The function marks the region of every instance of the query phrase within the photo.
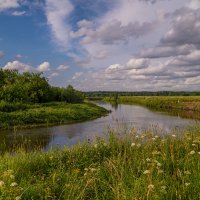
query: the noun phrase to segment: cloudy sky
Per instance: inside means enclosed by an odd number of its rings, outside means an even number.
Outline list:
[[[0,0],[0,67],[4,69],[17,69],[21,72],[27,71],[34,72],[43,72],[52,85],[61,86],[65,86],[71,84],[76,88],[86,91],[94,90],[147,91],[170,90],[178,91],[181,90],[196,90],[200,91],[200,0],[82,0]]]

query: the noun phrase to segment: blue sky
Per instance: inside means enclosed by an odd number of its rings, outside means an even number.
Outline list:
[[[151,91],[164,90],[199,90],[200,80],[200,0],[94,0],[31,0],[0,0],[0,67],[4,69],[17,69],[21,72],[27,71],[34,72],[43,72],[52,85],[63,86],[70,84],[79,89],[87,91],[92,90],[117,90],[132,91],[147,90]]]

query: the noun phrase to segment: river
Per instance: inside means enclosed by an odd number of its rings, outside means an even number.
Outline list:
[[[86,141],[91,141],[97,137],[105,137],[108,129],[115,129],[122,133],[124,129],[136,128],[139,132],[143,130],[150,129],[159,133],[160,134],[167,134],[171,131],[175,129],[182,129],[183,127],[197,123],[197,121],[190,119],[184,119],[178,116],[171,116],[166,113],[162,112],[154,112],[144,107],[139,106],[135,105],[130,105],[120,104],[113,106],[109,103],[101,102],[98,105],[112,111],[108,116],[99,118],[95,120],[79,123],[67,125],[60,125],[51,127],[47,127],[27,129],[17,130],[13,131],[9,130],[0,131],[0,150],[7,150],[15,145],[19,146],[22,144],[26,144],[25,146],[30,149],[39,146],[46,150],[56,147],[62,147],[66,145],[70,147],[78,143]]]

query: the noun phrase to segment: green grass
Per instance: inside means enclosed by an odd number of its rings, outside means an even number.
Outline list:
[[[173,109],[195,111],[200,111],[200,96],[122,96],[118,98],[118,103],[130,103],[142,105],[146,106],[150,108],[159,109]],[[113,101],[113,98],[107,97],[104,99],[107,101]]]
[[[171,199],[200,200],[200,127],[194,127],[187,130],[182,136],[177,132],[173,132],[164,138],[147,131],[139,135],[133,130],[128,133],[122,139],[116,132],[110,131],[110,136],[108,140],[99,139],[95,142],[91,144],[81,144],[76,146],[71,149],[67,148],[60,150],[56,149],[48,152],[41,152],[37,151],[30,153],[20,150],[12,154],[5,154],[0,157],[0,199],[37,199],[57,199],[55,200],[78,199],[97,199],[120,200],[125,199],[129,200],[136,199],[159,199],[157,200]]]
[[[39,126],[44,125],[61,124],[70,123],[88,120],[94,119],[106,114],[109,112],[105,109],[90,103],[73,104],[69,104],[62,102],[53,102],[51,103],[36,104],[30,105],[28,104],[23,106],[21,105],[11,105],[11,104],[1,107],[0,112],[0,128],[9,128],[14,126],[16,127]],[[6,109],[7,111],[1,112]]]

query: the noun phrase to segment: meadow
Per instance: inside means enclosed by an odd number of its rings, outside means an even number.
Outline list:
[[[108,101],[116,101],[116,99],[118,103],[130,103],[147,106],[148,108],[157,109],[169,109],[173,110],[173,109],[177,110],[196,111],[200,111],[200,96],[121,96],[117,98],[118,99],[111,97],[106,97],[105,100]]]
[[[77,122],[89,120],[97,118],[107,114],[108,112],[106,109],[99,107],[94,104],[90,103],[72,103],[60,102],[38,103],[34,104],[16,103],[10,103],[2,101],[0,103],[0,128],[4,129],[9,128],[16,127],[14,128],[24,127],[43,126],[47,126],[55,124],[64,124]]]
[[[112,130],[108,130],[109,137],[105,140],[99,139],[92,143],[80,144],[72,148],[56,149],[46,152],[36,150],[28,153],[23,148],[13,149],[13,153],[4,153],[0,158],[0,199],[38,199],[75,199],[106,199],[110,200],[133,199],[160,199],[179,199],[196,200],[200,199],[200,126],[187,128],[183,133],[172,131],[168,136],[161,136],[151,131],[146,131],[139,134],[134,129],[128,132],[124,130],[124,137],[119,136],[122,134]]]

